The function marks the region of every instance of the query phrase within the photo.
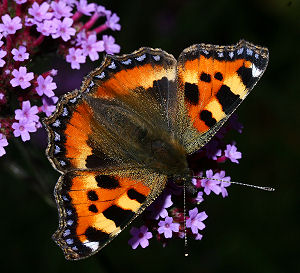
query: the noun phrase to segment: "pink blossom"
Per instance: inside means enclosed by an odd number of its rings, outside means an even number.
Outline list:
[[[65,1],[60,0],[59,2],[54,2],[56,1],[51,2],[51,7],[54,13],[54,16],[58,19],[62,18],[63,17],[68,17],[72,16],[72,12],[71,14],[72,9],[71,7],[67,5]]]
[[[48,20],[52,18],[53,14],[49,12],[48,11],[50,6],[48,3],[44,2],[40,5],[38,3],[34,2],[31,8],[28,9],[28,13],[33,16],[35,21],[40,22],[44,20]]]
[[[158,217],[164,218],[168,216],[168,213],[166,209],[167,208],[171,207],[173,204],[172,200],[171,199],[171,194],[162,193],[148,208],[148,210],[151,211],[150,218],[152,218],[157,220],[160,218]]]
[[[91,12],[94,12],[96,8],[96,5],[93,3],[89,4],[88,5],[87,0],[79,0],[81,1],[77,2],[77,10],[82,13],[88,16],[91,16]]]
[[[241,159],[242,157],[242,156],[241,152],[238,152],[236,147],[237,146],[233,145],[228,144],[226,147],[226,150],[223,152],[225,152],[225,156],[230,159],[231,162],[235,163],[239,163],[237,159]]]
[[[37,79],[38,85],[36,88],[36,90],[39,96],[41,96],[44,94],[49,97],[55,96],[53,90],[57,88],[57,86],[55,82],[51,82],[53,81],[53,79],[49,74],[45,79],[44,77],[40,75]]]
[[[0,67],[3,67],[4,66],[6,62],[3,60],[1,59],[7,55],[7,52],[1,49],[0,50]]]
[[[207,179],[202,179],[201,181],[201,185],[204,189],[204,191],[208,196],[212,190],[217,195],[221,193],[220,182],[209,178],[215,178],[215,177],[212,170],[208,170],[207,169],[206,174]],[[216,178],[217,179],[218,175]]]
[[[25,120],[28,122],[38,122],[39,120],[39,116],[35,115],[39,112],[37,106],[33,106],[31,107],[30,101],[27,100],[22,102],[22,109],[19,109],[15,110],[15,119],[18,120]]]
[[[216,179],[223,180],[221,181],[220,182],[221,193],[223,197],[224,198],[229,195],[228,194],[226,187],[230,186],[232,184],[230,183],[231,177],[229,176],[225,177],[225,171],[221,170],[223,171],[219,171],[221,172],[215,174],[214,177]],[[229,182],[226,182],[227,181]]]
[[[73,69],[79,69],[80,67],[80,63],[85,63],[86,59],[86,58],[83,54],[83,50],[81,49],[70,48],[69,50],[69,54],[66,57],[66,61],[70,63],[71,63],[72,70]]]
[[[53,20],[45,20],[42,22],[37,22],[37,31],[44,35],[44,36],[48,36],[57,32],[57,27],[58,29],[57,23]]]
[[[36,132],[37,130],[35,122],[31,121],[28,121],[24,119],[18,122],[14,122],[12,125],[13,130],[14,129],[13,133],[15,137],[17,137],[21,136],[22,141],[24,142],[31,139],[30,138],[29,132]]]
[[[110,54],[119,53],[120,51],[120,46],[116,44],[115,45],[115,40],[113,36],[103,35],[103,39],[105,51],[108,53],[106,54]]]
[[[87,39],[87,40],[82,43],[82,47],[84,55],[89,55],[90,59],[93,61],[99,59],[99,55],[98,52],[100,52],[104,51],[104,45],[103,41],[97,41],[97,37],[96,34],[90,34]]]
[[[159,225],[158,232],[160,234],[164,233],[165,238],[171,238],[172,236],[172,232],[179,232],[180,223],[174,223],[172,217],[166,217],[165,220],[161,220],[158,224]]]
[[[1,17],[3,22],[4,23],[0,24],[0,31],[2,31],[5,37],[8,34],[15,34],[17,30],[22,29],[21,18],[17,16],[12,19],[11,18],[8,14],[6,14]]]
[[[204,211],[200,213],[198,213],[198,209],[197,207],[189,211],[189,217],[186,221],[186,226],[187,228],[191,228],[192,233],[194,234],[198,234],[198,230],[202,230],[205,228],[205,224],[201,222],[203,221],[208,217],[206,213]]]
[[[29,59],[29,53],[26,52],[26,47],[22,46],[19,46],[19,49],[13,48],[15,49],[12,49],[11,53],[15,56],[12,58],[16,61],[23,61],[27,59]]]
[[[54,96],[50,98],[46,97],[43,97],[42,100],[43,105],[42,105],[41,109],[46,115],[48,117],[54,112],[56,108],[55,104],[57,103],[58,99],[58,97]]]
[[[32,72],[27,73],[27,68],[22,66],[20,66],[19,70],[14,69],[12,73],[12,74],[14,77],[10,82],[13,87],[19,86],[23,89],[25,89],[31,85],[30,82],[34,77],[34,73]]]
[[[99,16],[109,16],[111,15],[111,11],[104,8],[106,7],[99,5],[98,5],[96,9],[96,13],[97,12]]]
[[[140,228],[132,227],[130,231],[131,235],[133,236],[128,242],[131,246],[134,249],[136,249],[140,244],[142,248],[146,248],[149,244],[149,242],[148,240],[153,237],[152,233],[150,232],[148,232],[148,228],[145,226],[141,226]]]
[[[18,5],[19,3],[19,5],[27,2],[27,0],[14,0]]]
[[[111,15],[110,13],[107,17],[107,20],[106,25],[111,29],[115,31],[115,30],[120,31],[121,27],[119,23],[118,25],[118,21],[121,19],[116,15],[118,14],[114,13]]]
[[[76,30],[75,29],[71,27],[73,23],[73,20],[70,18],[64,18],[63,21],[59,20],[55,18],[54,20],[56,25],[57,25],[56,32],[52,34],[52,38],[56,39],[56,38],[60,37],[65,41],[67,41],[71,39],[71,36],[74,36],[76,32]]]
[[[7,141],[6,136],[0,133],[0,157],[4,155],[5,153],[6,155],[6,152],[4,148],[2,147],[8,146],[8,142]]]

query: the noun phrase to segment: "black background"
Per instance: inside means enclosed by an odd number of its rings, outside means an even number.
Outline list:
[[[118,14],[121,19],[122,31],[112,33],[121,47],[121,53],[129,53],[142,46],[159,47],[176,56],[185,48],[195,43],[234,44],[243,38],[256,44],[268,47],[270,52],[269,66],[255,89],[237,111],[245,128],[241,135],[237,133],[233,136],[243,157],[239,164],[225,164],[224,169],[234,179],[245,183],[271,186],[277,189],[272,193],[233,185],[229,189],[229,197],[225,199],[213,196],[207,198],[202,207],[209,216],[202,241],[189,241],[189,257],[184,257],[183,241],[172,241],[165,249],[153,239],[148,248],[133,250],[128,246],[129,230],[124,231],[100,253],[84,261],[71,262],[65,260],[61,251],[50,238],[57,226],[57,211],[49,199],[58,175],[52,168],[44,154],[45,135],[35,137],[30,143],[10,142],[6,155],[0,159],[1,194],[0,199],[1,220],[0,231],[0,267],[2,272],[104,272],[200,272],[204,273],[225,272],[262,272],[267,273],[300,272],[299,261],[299,135],[299,67],[300,1],[277,0],[229,1],[216,0],[212,1],[181,0],[159,1],[105,1],[100,3]],[[102,62],[100,61],[84,66],[80,72],[65,69],[58,90],[66,92],[71,90],[65,86],[79,87],[83,75]]]

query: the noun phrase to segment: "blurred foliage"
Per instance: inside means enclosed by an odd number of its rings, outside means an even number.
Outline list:
[[[51,196],[58,175],[47,160],[44,153],[46,134],[35,138],[31,143],[11,142],[6,155],[0,159],[1,200],[2,222],[0,230],[1,235],[1,272],[104,272],[191,272],[213,273],[218,272],[260,272],[269,273],[300,272],[299,261],[299,168],[299,104],[299,71],[300,1],[292,0],[199,1],[195,0],[141,1],[101,1],[109,9],[116,11],[121,18],[122,30],[114,36],[122,48],[121,53],[129,53],[142,46],[159,47],[176,56],[186,47],[194,43],[232,44],[243,38],[256,44],[267,46],[270,51],[270,61],[266,72],[255,89],[238,110],[240,120],[245,126],[243,134],[235,136],[239,149],[244,155],[239,165],[223,166],[232,179],[246,183],[271,186],[277,189],[272,193],[236,186],[229,187],[229,198],[213,197],[207,199],[204,208],[209,216],[202,241],[190,242],[189,247],[190,257],[184,257],[183,241],[172,242],[165,248],[153,240],[148,248],[133,250],[126,244],[129,237],[128,229],[122,233],[100,253],[84,261],[70,262],[65,260],[61,251],[50,238],[57,226],[57,212]],[[95,64],[82,70],[80,76],[73,71],[63,75],[65,81],[80,80]]]

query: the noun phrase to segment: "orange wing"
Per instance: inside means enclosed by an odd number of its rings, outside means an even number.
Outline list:
[[[78,171],[70,172],[62,176],[58,182],[55,189],[55,195],[59,210],[60,221],[59,228],[53,236],[54,239],[63,250],[67,259],[73,260],[85,258],[96,253],[108,243],[125,227],[138,215],[160,194],[166,183],[166,177],[151,173],[145,170],[124,169],[115,170],[89,171]]]
[[[189,121],[182,120],[183,143],[189,153],[196,151],[206,144],[210,139],[224,123],[255,85],[262,75],[266,68],[268,60],[268,52],[266,48],[256,46],[244,41],[240,41],[237,45],[231,46],[220,46],[200,44],[192,46],[184,50],[179,57],[177,70],[178,84],[178,99],[183,106],[179,110],[184,120],[187,116]]]

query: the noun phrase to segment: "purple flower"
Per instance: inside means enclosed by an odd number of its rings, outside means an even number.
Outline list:
[[[3,60],[1,59],[8,54],[7,53],[7,52],[1,49],[0,50],[0,67],[3,67],[4,66],[6,62]]]
[[[115,30],[120,31],[121,27],[118,23],[120,19],[117,15],[116,13],[111,14],[113,15],[109,14],[107,16],[107,21],[106,23],[107,27],[115,31]]]
[[[237,146],[233,145],[228,144],[226,147],[225,154],[226,157],[232,161],[230,162],[239,163],[237,159],[241,159],[242,155],[241,157],[241,152],[238,152],[236,147]]]
[[[82,13],[88,16],[91,16],[91,12],[94,12],[96,8],[96,5],[93,3],[89,4],[88,5],[87,0],[79,0],[81,1],[77,2],[77,10]]]
[[[55,95],[53,91],[53,90],[57,88],[57,86],[55,82],[51,82],[53,81],[53,79],[49,74],[45,79],[44,77],[40,75],[37,79],[38,87],[37,85],[36,90],[39,96],[41,96],[44,94],[49,97],[51,97]]]
[[[220,182],[219,181],[211,180],[208,178],[215,178],[212,170],[207,170],[206,172],[206,176],[208,179],[202,179],[201,181],[201,185],[204,189],[204,191],[208,196],[212,190],[215,194],[220,194],[221,190],[221,187],[219,186]]]
[[[220,182],[221,193],[224,199],[227,195],[228,197],[228,193],[226,187],[230,186],[232,184],[228,182],[222,182],[225,181],[229,181],[232,179],[228,176],[229,177],[225,177],[225,171],[220,171],[220,172],[215,174],[214,177],[215,178],[220,180],[224,180]]]
[[[43,97],[42,100],[43,106],[42,104],[41,109],[46,115],[48,117],[54,112],[56,108],[55,104],[57,103],[58,99],[58,97],[54,96],[50,98],[47,97]]]
[[[18,120],[25,120],[28,122],[38,122],[39,120],[39,116],[35,115],[38,113],[38,108],[37,106],[33,106],[31,107],[30,101],[27,100],[22,102],[22,109],[19,109],[15,110],[15,119]]]
[[[60,19],[62,17],[68,17],[72,16],[72,12],[71,14],[72,8],[65,3],[66,2],[61,0],[58,2],[52,1],[51,3],[51,7],[54,13],[54,16],[58,19]]]
[[[15,34],[17,30],[22,29],[21,18],[17,16],[12,19],[11,18],[8,14],[6,14],[1,17],[2,19],[3,24],[0,24],[0,31],[2,31],[5,37],[8,34]]]
[[[0,133],[0,157],[4,155],[5,153],[6,155],[6,152],[4,148],[2,147],[8,146],[8,142],[7,141],[6,136]]]
[[[50,6],[48,3],[44,2],[40,5],[38,3],[34,2],[31,8],[28,9],[28,13],[33,16],[35,21],[40,22],[44,20],[48,20],[52,18],[53,14],[49,12],[48,11],[48,10]]]
[[[104,51],[104,45],[103,41],[97,41],[97,37],[96,34],[90,34],[86,40],[82,42],[82,47],[84,55],[89,55],[89,56],[92,61],[99,59],[99,55],[98,52],[100,52]]]
[[[171,217],[166,217],[165,220],[161,220],[158,224],[159,225],[158,232],[160,234],[164,233],[165,238],[171,238],[172,236],[172,232],[179,232],[180,223],[173,223],[173,218]]]
[[[158,217],[164,218],[168,216],[168,213],[166,209],[167,208],[171,207],[173,204],[172,200],[171,199],[171,194],[162,193],[148,208],[148,210],[151,211],[150,217],[157,220],[160,218]]]
[[[29,59],[29,53],[26,52],[26,47],[22,46],[19,46],[19,49],[13,48],[11,52],[14,56],[13,59],[16,61],[24,61],[25,59]]]
[[[20,66],[19,70],[14,69],[12,73],[12,74],[14,77],[10,82],[13,87],[19,86],[23,89],[25,89],[31,85],[30,82],[34,77],[34,73],[32,72],[27,73],[27,68],[22,66]]]
[[[45,20],[42,22],[37,22],[37,31],[44,35],[44,36],[48,36],[57,32],[57,29],[58,27],[55,21],[53,20]]]
[[[13,0],[18,4],[22,4],[27,2],[27,0]]]
[[[111,11],[104,8],[106,7],[99,5],[98,5],[96,9],[96,13],[97,12],[99,16],[109,16],[111,15]]]
[[[103,35],[103,39],[105,51],[108,53],[106,54],[110,54],[119,53],[120,51],[120,46],[116,44],[115,45],[115,40],[113,36]]]
[[[132,227],[130,231],[131,235],[133,236],[128,242],[134,250],[135,249],[139,246],[137,245],[141,245],[142,248],[146,248],[149,244],[149,239],[152,238],[152,233],[150,232],[148,232],[148,228],[144,225],[139,228],[133,227]]]
[[[189,217],[186,221],[186,226],[187,228],[191,228],[192,233],[194,234],[198,234],[198,230],[202,230],[205,228],[205,224],[201,223],[208,217],[207,215],[204,211],[200,213],[198,213],[198,208],[195,208],[189,211]]]
[[[21,136],[22,141],[24,142],[31,139],[30,138],[29,132],[35,132],[37,131],[36,124],[35,122],[23,119],[18,122],[19,123],[15,122],[12,124],[12,128],[15,130],[13,132],[15,137],[17,137]]]
[[[196,198],[195,199],[197,203],[198,204],[199,204],[204,201],[203,194],[203,192],[199,191]]]
[[[59,20],[55,18],[53,21],[54,21],[57,27],[56,30],[56,32],[52,34],[52,38],[56,39],[56,38],[60,37],[65,41],[67,41],[71,39],[71,36],[75,35],[76,31],[75,28],[72,28],[73,20],[70,18],[64,18],[63,21]]]
[[[201,240],[203,236],[199,233],[198,233],[195,238],[195,240]]]
[[[2,40],[3,36],[0,32],[0,47],[2,47],[4,43]]]
[[[81,49],[70,48],[69,50],[69,54],[66,57],[66,61],[70,63],[71,63],[72,70],[73,69],[80,69],[80,63],[85,63],[86,59],[86,58],[83,54],[83,50]]]

